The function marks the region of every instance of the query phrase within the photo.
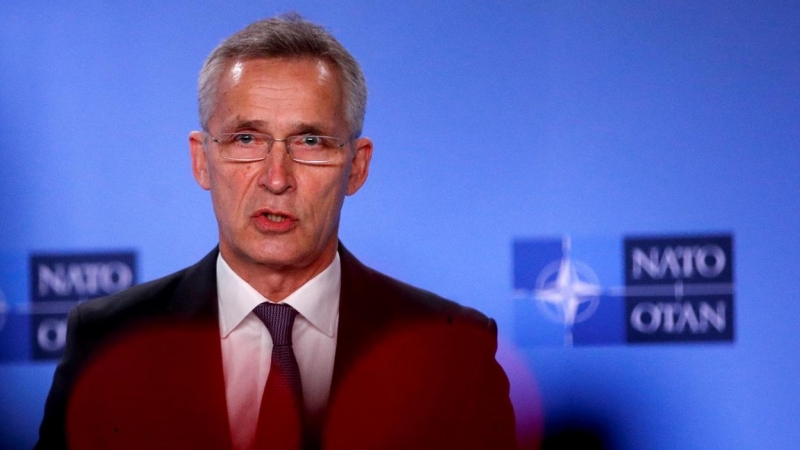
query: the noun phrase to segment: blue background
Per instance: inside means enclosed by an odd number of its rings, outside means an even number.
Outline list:
[[[202,61],[217,43],[252,20],[293,9],[329,27],[362,64],[371,90],[364,133],[376,141],[371,175],[364,189],[345,203],[341,238],[365,262],[389,274],[480,309],[498,320],[504,345],[499,354],[514,383],[514,399],[523,420],[543,420],[548,433],[567,426],[594,428],[612,449],[794,449],[800,439],[800,364],[797,359],[800,304],[796,299],[800,177],[800,7],[792,1],[629,1],[359,2],[87,1],[3,0],[0,15],[0,253],[15,261],[32,252],[137,249],[141,281],[152,280],[196,261],[216,244],[216,227],[208,196],[191,177],[186,134],[197,127],[195,82]],[[516,346],[513,341],[512,240],[531,236],[608,236],[720,232],[734,234],[737,338],[735,344],[573,348]],[[0,366],[0,437],[7,446],[32,446],[55,364],[14,363]],[[13,286],[2,286],[9,303],[24,302]]]

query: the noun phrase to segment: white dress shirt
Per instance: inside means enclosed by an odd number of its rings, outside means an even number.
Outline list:
[[[236,274],[219,254],[217,261],[217,277],[220,333],[226,396],[233,450],[248,449],[253,447],[263,391],[270,369],[273,342],[267,328],[252,311],[258,305],[268,300]],[[330,391],[337,337],[341,269],[338,251],[333,261],[325,270],[309,281],[281,302],[290,305],[298,311],[292,330],[293,347],[300,371],[306,419],[315,422],[327,404]]]

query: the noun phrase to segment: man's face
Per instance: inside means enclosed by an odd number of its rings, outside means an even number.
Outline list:
[[[349,142],[350,131],[345,122],[343,96],[338,72],[327,62],[309,58],[290,59],[277,58],[233,61],[221,77],[207,130],[214,137],[224,133],[247,132],[267,134],[276,139],[307,133],[332,136],[348,143],[341,149],[347,156],[343,163],[328,165],[310,165],[292,161],[283,142],[275,142],[265,160],[253,162],[236,162],[220,158],[219,145],[198,131],[189,135],[195,178],[204,189],[210,190],[219,229],[220,250],[227,263],[244,278],[266,268],[279,271],[298,269],[317,273],[329,264],[337,249],[339,217],[345,195],[353,195],[366,180],[372,149],[371,141],[364,138]]]

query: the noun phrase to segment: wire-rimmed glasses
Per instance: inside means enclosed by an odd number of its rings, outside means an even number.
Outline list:
[[[307,164],[324,164],[337,163],[343,160],[344,153],[341,149],[347,143],[336,137],[308,134],[294,135],[281,139],[276,139],[269,135],[249,132],[225,133],[215,136],[205,132],[211,140],[218,144],[220,151],[220,155],[223,159],[240,162],[253,162],[265,159],[270,151],[274,142],[284,142],[289,155],[294,161]]]

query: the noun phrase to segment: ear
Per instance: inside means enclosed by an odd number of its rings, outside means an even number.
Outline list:
[[[373,142],[368,138],[359,138],[354,142],[355,148],[351,169],[347,184],[347,195],[352,195],[356,193],[365,182],[368,176],[369,169],[373,148]]]
[[[192,162],[192,168],[194,177],[199,185],[205,190],[209,190],[211,187],[208,165],[208,158],[203,146],[204,137],[202,132],[196,131],[192,131],[189,136],[189,144]]]

